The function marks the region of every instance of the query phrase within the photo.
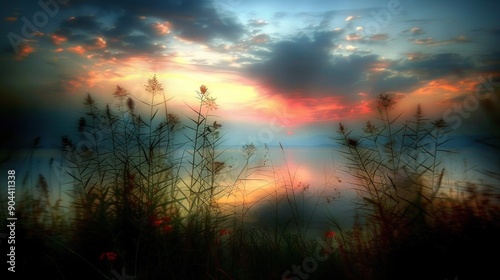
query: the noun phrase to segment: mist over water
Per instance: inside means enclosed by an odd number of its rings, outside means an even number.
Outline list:
[[[257,147],[257,151],[250,159],[246,169],[242,148],[219,148],[217,160],[224,162],[225,166],[218,178],[223,189],[219,202],[236,215],[240,214],[244,204],[250,210],[245,216],[246,226],[272,229],[277,227],[297,230],[297,225],[304,234],[313,238],[328,230],[336,230],[336,224],[347,230],[352,226],[357,200],[355,177],[350,174],[340,153],[341,147],[334,146],[322,147],[292,147],[266,146]],[[15,169],[20,179],[18,189],[23,190],[35,191],[38,178],[41,174],[47,181],[53,199],[61,198],[66,206],[72,200],[68,194],[73,190],[72,178],[66,173],[69,169],[59,150],[42,148],[31,151],[27,150],[19,151],[7,162],[3,163],[2,170]],[[441,191],[445,193],[462,188],[467,180],[478,182],[496,184],[495,180],[484,175],[484,171],[498,169],[498,163],[488,160],[489,150],[466,146],[442,155],[440,165],[445,171]],[[180,149],[175,156],[182,157],[186,150]],[[295,220],[297,217],[301,220],[298,225]]]

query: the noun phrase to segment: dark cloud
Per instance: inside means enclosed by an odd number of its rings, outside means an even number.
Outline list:
[[[263,62],[255,63],[248,67],[250,75],[273,89],[278,94],[288,95],[313,96],[342,95],[348,100],[354,101],[364,97],[357,95],[360,91],[371,95],[386,91],[409,92],[414,90],[424,82],[449,76],[462,77],[475,69],[475,64],[471,58],[454,53],[425,54],[421,53],[407,53],[409,59],[389,60],[375,54],[362,54],[357,52],[347,55],[333,54],[332,49],[344,40],[342,33],[322,32],[317,32],[311,36],[302,35],[290,40],[277,42],[269,45],[270,52],[263,55]],[[379,34],[371,41],[385,41],[389,39],[386,34]],[[490,60],[490,65],[498,66]]]
[[[221,14],[220,8],[211,1],[185,0],[149,0],[143,1],[129,0],[124,1],[112,0],[108,1],[86,0],[73,0],[68,2],[67,7],[60,7],[56,18],[50,20],[50,26],[44,27],[41,31],[48,36],[61,36],[65,41],[53,41],[54,44],[62,44],[58,47],[70,48],[76,46],[88,46],[93,39],[100,38],[116,49],[111,50],[92,48],[92,52],[101,56],[108,52],[132,56],[153,51],[161,51],[168,56],[169,48],[158,49],[158,43],[164,44],[174,37],[184,40],[208,45],[222,41],[233,43],[238,42],[247,32],[246,27],[230,14],[225,12]],[[4,28],[6,34],[11,30],[21,30],[22,22],[18,21]],[[40,9],[35,2],[27,6],[32,10]],[[5,17],[12,14],[14,7],[7,7]],[[27,15],[32,14],[26,7],[22,13]],[[6,51],[9,46],[4,43]],[[162,33],[161,27],[166,28]],[[123,43],[112,43],[119,41]]]
[[[76,0],[71,4],[76,7],[85,6],[94,8],[99,10],[101,14],[122,14],[115,23],[114,35],[119,35],[130,31],[130,27],[135,27],[138,23],[139,17],[152,17],[160,20],[172,22],[176,35],[184,39],[202,43],[206,43],[218,38],[226,40],[237,41],[245,30],[243,25],[237,22],[235,18],[224,15],[224,20],[222,20],[221,15],[216,6],[211,1],[185,0],[178,0],[162,1],[158,0],[136,1],[131,0],[127,1],[120,1],[116,0],[106,1],[99,1],[95,0],[85,1]]]
[[[484,28],[474,29],[472,30],[475,41],[481,42],[481,47],[487,52],[485,53],[492,52],[496,52],[498,49],[499,44],[500,46],[500,27],[493,27],[491,28]]]
[[[67,19],[62,22],[60,28],[64,29],[83,30],[93,32],[100,30],[101,26],[101,25],[96,17],[91,15],[86,15],[82,16],[78,16],[72,17]]]
[[[396,71],[401,74],[414,76],[423,79],[435,79],[451,75],[456,75],[461,76],[474,68],[473,62],[470,58],[464,57],[456,53],[441,53],[427,56],[421,56],[420,59],[403,60],[393,65],[391,69]]]
[[[233,25],[225,24],[212,15],[210,16],[201,16],[194,21],[194,20],[189,19],[174,21],[174,30],[179,31],[179,36],[190,41],[201,43],[208,43],[214,39],[222,39],[234,42],[238,40],[242,36],[244,29],[242,25]]]
[[[498,27],[495,27],[491,28],[479,28],[471,30],[471,31],[481,33],[488,34],[486,35],[500,36],[500,28]]]
[[[119,50],[128,54],[136,54],[134,55],[142,54],[149,55],[153,56],[162,52],[161,45],[153,44],[148,36],[144,35],[136,34],[138,35],[128,35],[120,37],[120,41],[114,41],[109,44],[109,48]]]
[[[134,56],[141,55],[168,55],[172,50],[168,48],[174,36],[181,39],[208,45],[217,40],[223,40],[236,43],[245,32],[244,26],[236,22],[234,18],[226,17],[222,22],[220,13],[211,2],[190,0],[184,1],[161,1],[157,0],[141,1],[118,1],[114,0],[108,1],[84,1],[76,0],[71,2],[71,7],[78,11],[94,11],[96,15],[88,15],[80,14],[65,20],[55,34],[66,37],[68,45],[84,45],[87,51],[90,51],[102,58]],[[106,43],[106,48],[98,48],[92,47],[96,40],[102,40]],[[162,27],[166,29],[162,31],[156,27]]]
[[[496,73],[500,72],[500,51],[493,51],[491,52],[486,53],[476,56],[475,58],[479,66],[477,67],[479,72],[486,73]]]
[[[361,55],[353,54],[348,56],[332,55],[331,50],[336,45],[341,34],[332,32],[318,32],[311,37],[303,35],[292,40],[278,42],[271,46],[271,52],[267,54],[264,62],[251,65],[248,70],[251,75],[284,94],[294,93],[299,94],[304,93],[325,95],[336,94],[347,95],[352,93],[365,78],[365,71],[378,61],[378,55]]]
[[[421,81],[418,77],[410,76],[393,76],[387,77],[389,75],[385,74],[378,78],[366,83],[367,87],[367,91],[368,91],[374,96],[381,93],[386,92],[391,92],[406,93],[416,89],[421,85]]]
[[[450,44],[459,43],[469,43],[472,41],[464,36],[459,36],[454,38],[446,40],[434,40],[433,38],[417,39],[411,39],[411,40],[414,44],[430,46],[434,46]]]
[[[103,30],[106,36],[110,38],[119,38],[122,36],[126,36],[130,35],[133,31],[151,35],[152,32],[149,29],[145,21],[135,14],[126,13],[118,17],[111,23],[111,27],[107,29]]]

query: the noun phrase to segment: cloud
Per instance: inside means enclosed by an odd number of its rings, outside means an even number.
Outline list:
[[[18,60],[23,60],[27,58],[28,56],[36,51],[34,46],[32,45],[32,41],[27,41],[25,42],[20,44],[18,48],[19,48],[19,50],[16,54],[15,59]]]
[[[87,15],[83,16],[73,16],[65,20],[61,23],[60,28],[67,29],[65,28],[76,30],[82,30],[92,32],[95,30],[99,30],[101,27],[101,25],[96,17],[92,15]]]
[[[348,56],[334,55],[330,52],[340,39],[339,34],[331,32],[316,32],[313,37],[302,35],[291,40],[279,41],[270,46],[270,52],[264,55],[263,62],[250,65],[247,70],[250,75],[268,86],[275,89],[276,93],[284,96],[307,95],[325,96],[334,94],[347,96],[355,91],[357,86],[365,77],[365,71],[378,61],[378,55],[364,55],[352,54]]]
[[[398,72],[400,75],[413,76],[423,79],[435,79],[446,76],[453,75],[461,76],[465,73],[474,69],[474,64],[471,58],[464,57],[456,53],[444,53],[429,55],[425,55],[421,53],[413,53],[413,56],[417,59],[412,59],[404,60],[394,64],[391,69]]]
[[[423,59],[427,57],[427,55],[421,52],[408,52],[404,54],[406,55],[408,60],[419,60]]]
[[[402,33],[409,33],[413,35],[419,35],[427,33],[421,28],[419,27],[412,27],[414,28],[407,29],[402,31]]]
[[[479,28],[471,30],[471,31],[481,33],[488,34],[486,35],[500,36],[500,28],[496,27],[491,27],[493,28]]]
[[[246,68],[249,76],[269,88],[268,95],[279,96],[284,100],[291,98],[311,102],[309,98],[316,98],[320,100],[329,96],[341,97],[343,106],[352,106],[381,92],[390,91],[398,92],[403,94],[412,92],[424,83],[435,79],[451,77],[462,77],[475,69],[475,65],[472,58],[453,53],[440,53],[436,54],[417,52],[404,53],[407,59],[384,59],[379,54],[362,54],[358,52],[356,46],[348,45],[343,49],[351,51],[346,54],[339,54],[332,51],[346,39],[342,33],[323,32],[319,31],[310,36],[300,35],[287,40],[275,41],[267,45],[269,52],[261,53],[260,62],[253,61]],[[389,39],[387,34],[376,34],[370,39],[374,41],[384,41]],[[464,37],[456,40],[462,42]]]
[[[349,16],[343,21],[347,22],[352,21],[356,19],[361,18],[361,16],[351,16],[353,15]]]
[[[4,18],[4,21],[9,22],[16,22],[18,19],[18,17],[12,16],[8,16]]]
[[[235,41],[239,39],[244,30],[244,26],[237,21],[235,17],[227,17],[222,20],[221,16],[218,12],[217,7],[214,3],[206,1],[188,0],[174,0],[158,1],[154,0],[138,1],[120,1],[116,0],[106,1],[89,0],[91,1],[78,1],[76,5],[89,6],[97,8],[103,14],[110,14],[119,13],[122,15],[119,21],[115,23],[118,27],[135,26],[139,17],[154,18],[170,22],[173,26],[172,31],[184,39],[202,43],[206,43],[214,39],[219,38],[226,40]]]
[[[413,27],[415,28],[411,28],[410,31],[411,33],[416,35],[419,34],[424,34],[425,32],[424,30],[418,27]]]
[[[472,41],[470,40],[464,36],[459,36],[454,38],[446,40],[437,41],[430,37],[423,39],[411,39],[410,41],[418,45],[435,46],[451,44],[458,43],[468,43]]]
[[[269,42],[270,38],[270,36],[266,34],[257,34],[251,38],[251,42],[255,43],[256,44],[261,44]]]
[[[500,51],[494,50],[496,51],[487,52],[480,55],[474,57],[478,64],[477,70],[482,73],[488,74],[493,73],[500,73]]]
[[[389,39],[389,35],[385,33],[381,33],[379,34],[375,34],[371,36],[370,36],[369,40],[372,41],[385,41]]]
[[[260,27],[265,26],[269,24],[267,21],[263,20],[259,20],[251,19],[253,20],[248,20],[248,25],[252,27]]]
[[[247,31],[245,26],[237,21],[235,17],[227,17],[222,21],[214,3],[205,1],[185,0],[168,0],[164,1],[148,0],[140,2],[129,0],[122,1],[114,0],[107,1],[87,0],[72,0],[65,10],[73,13],[71,17],[64,18],[59,21],[54,19],[51,25],[52,30],[45,28],[45,40],[56,48],[52,51],[61,52],[65,50],[92,58],[100,58],[104,59],[134,57],[149,55],[157,56],[172,55],[174,44],[178,40],[208,45],[221,41],[231,43],[237,43]],[[19,58],[25,58],[31,49],[23,49],[23,54]],[[261,42],[267,39],[262,37],[255,37],[256,42]],[[261,25],[265,23],[256,21],[252,24]]]
[[[159,36],[169,34],[171,31],[172,27],[170,22],[167,21],[162,23],[160,22],[156,22],[152,24],[153,29],[154,29]]]
[[[362,39],[363,38],[360,34],[354,33],[350,33],[352,34],[349,34],[345,36],[345,40],[350,41],[358,41]]]

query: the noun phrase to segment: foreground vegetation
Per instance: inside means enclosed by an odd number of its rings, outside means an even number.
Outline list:
[[[289,170],[279,174],[271,164],[270,183],[276,191],[268,202],[273,207],[276,223],[272,227],[248,223],[254,204],[245,201],[246,176],[258,169],[249,162],[259,148],[250,143],[242,147],[242,164],[235,167],[222,160],[218,147],[224,139],[219,121],[211,113],[217,109],[216,100],[204,85],[197,91],[198,105],[189,108],[192,113],[185,124],[170,112],[161,85],[154,76],[145,87],[152,100],[141,102],[148,113],[143,117],[136,105],[139,100],[119,86],[114,93],[115,103],[101,108],[90,95],[85,99],[86,115],[79,120],[77,139],[62,137],[61,150],[65,165],[63,169],[71,178],[69,185],[51,186],[43,175],[18,198],[17,279],[32,279],[41,275],[59,279],[458,279],[487,279],[496,273],[496,255],[499,251],[500,219],[498,186],[472,181],[457,183],[454,189],[444,189],[443,183],[447,175],[441,163],[446,154],[447,126],[443,120],[428,121],[419,107],[413,119],[403,122],[392,115],[395,103],[389,95],[381,95],[378,102],[380,119],[368,123],[360,135],[339,123],[335,139],[342,147],[339,151],[345,158],[345,172],[349,173],[359,196],[357,210],[352,227],[343,228],[336,221],[334,212],[328,216],[330,221],[319,236],[309,238],[309,218],[302,213],[300,203],[305,199],[316,201],[319,209],[324,198],[309,196],[308,185],[295,181]],[[235,196],[240,202],[237,206],[220,203],[221,197]],[[285,205],[291,214],[284,222],[279,215],[279,205]],[[69,202],[51,191],[68,188]]]

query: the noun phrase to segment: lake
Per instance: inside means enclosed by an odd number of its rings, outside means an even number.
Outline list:
[[[239,213],[243,204],[249,211],[246,217],[251,224],[258,222],[259,226],[272,227],[276,220],[272,218],[278,212],[280,224],[291,219],[294,213],[298,213],[306,226],[314,232],[332,229],[332,217],[345,229],[351,226],[356,207],[356,192],[354,188],[355,178],[345,170],[345,161],[339,154],[339,147],[287,147],[273,146],[271,147],[258,147],[256,152],[250,159],[248,165],[245,169],[245,159],[241,148],[220,148],[217,160],[225,162],[225,168],[219,173],[219,180],[226,190],[219,200],[220,205],[237,205],[233,208]],[[21,151],[9,161],[3,163],[2,170],[16,169],[18,190],[33,188],[41,173],[51,187],[52,195],[67,197],[63,194],[71,188],[70,177],[64,173],[63,161],[58,150],[50,149],[40,149],[33,152]],[[443,181],[443,190],[455,188],[468,180],[483,182],[488,179],[480,171],[486,169],[497,168],[488,161],[488,153],[473,148],[460,148],[460,153],[446,155],[442,164],[446,171]],[[182,150],[177,156],[181,156]],[[498,185],[498,181],[492,181]]]

